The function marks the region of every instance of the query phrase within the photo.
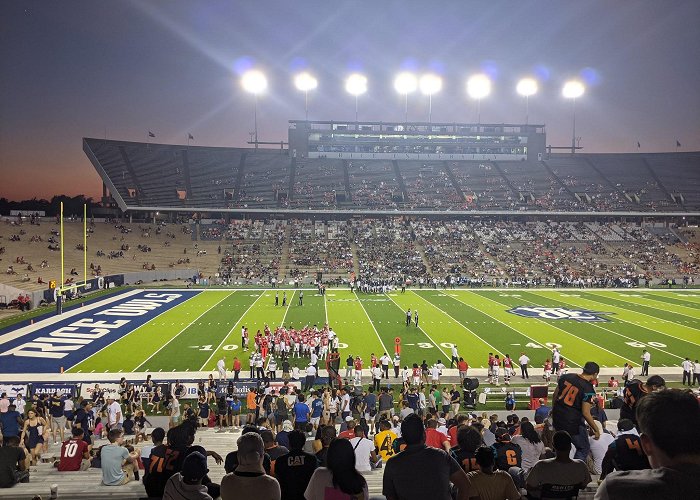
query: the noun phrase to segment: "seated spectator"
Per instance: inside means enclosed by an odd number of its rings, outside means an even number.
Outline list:
[[[240,436],[237,441],[237,452],[238,464],[235,470],[223,477],[221,485],[221,500],[257,500],[261,499],[280,500],[281,496],[280,485],[276,479],[267,475],[263,467],[264,449],[263,441],[259,434],[253,432],[249,432]]]
[[[553,437],[553,445],[556,457],[552,459],[545,459],[536,463],[528,475],[526,481],[526,487],[531,498],[540,498],[544,487],[548,487],[552,485],[559,486],[558,490],[572,491],[572,495],[581,489],[586,487],[591,480],[591,476],[585,463],[580,460],[570,458],[572,443],[571,436],[565,431],[556,431]]]
[[[265,453],[270,457],[271,463],[271,467],[270,472],[272,476],[275,476],[275,461],[281,456],[289,453],[289,449],[279,445],[275,442],[273,434],[271,430],[266,429],[260,432],[265,448]]]
[[[114,428],[108,434],[108,439],[110,444],[102,447],[101,452],[102,483],[107,486],[117,486],[125,484],[134,479],[134,470],[137,457],[137,453],[130,453],[126,448],[122,446],[123,438],[123,430]]]
[[[531,469],[543,456],[545,448],[544,444],[530,421],[523,421],[520,427],[521,434],[512,438],[512,443],[519,446],[522,451],[522,463],[520,468],[512,467],[508,469],[518,487],[525,488],[525,479]]]
[[[500,428],[496,432],[496,442],[490,447],[494,450],[495,456],[495,466],[498,470],[507,471],[512,467],[516,467],[520,468],[522,464],[522,451],[520,446],[511,442],[511,436],[506,429]]]
[[[457,500],[469,500],[468,489],[469,483],[466,475],[457,462],[444,450],[425,446],[425,430],[422,420],[418,415],[411,414],[401,423],[401,435],[406,444],[406,448],[388,461],[384,472],[382,492],[388,500],[421,500],[425,499],[440,500],[452,500],[450,482],[454,484],[458,490]]]
[[[208,494],[207,487],[202,484],[202,480],[207,474],[209,470],[207,466],[206,456],[199,452],[195,451],[187,455],[183,461],[182,470],[169,478],[164,489],[163,500],[212,500],[213,497]]]
[[[458,463],[466,473],[470,472],[474,470],[480,470],[475,458],[475,452],[483,443],[481,433],[474,426],[462,425],[457,432],[457,446],[451,448],[451,455]]]
[[[349,441],[353,448],[356,459],[356,469],[360,472],[370,472],[372,469],[372,464],[376,464],[378,461],[373,441],[366,437],[366,431],[363,427],[358,425],[355,429],[355,437]]]
[[[507,472],[500,470],[494,470],[495,462],[493,451],[491,448],[483,446],[476,450],[475,459],[479,469],[469,472],[467,476],[469,482],[468,495],[469,498],[518,500],[521,496],[516,488],[512,478]]]
[[[8,440],[6,445],[0,447],[0,488],[9,488],[20,482],[25,483],[29,482],[29,471],[27,467],[26,453],[20,445],[20,439],[16,436],[11,436]]]
[[[141,449],[142,462],[143,462],[145,471],[149,471],[150,457],[151,453],[156,449],[160,452],[164,451],[165,447],[163,443],[165,436],[165,432],[163,428],[159,427],[152,430],[151,437],[152,444],[145,444]]]
[[[62,443],[60,458],[57,465],[59,471],[86,471],[90,466],[90,456],[87,443],[83,439],[83,430],[77,427],[73,427],[72,432],[72,438],[71,438]]]
[[[10,403],[7,407],[7,411],[3,413],[0,411],[0,433],[3,437],[3,445],[7,447],[10,437],[19,437],[22,424],[22,417],[20,412],[16,411],[16,406],[14,403]]]
[[[614,470],[623,471],[649,469],[650,467],[649,461],[641,445],[641,440],[637,430],[631,420],[627,419],[620,419],[617,424],[618,432],[617,436],[614,441],[610,444],[602,461],[600,479],[604,479],[608,474]]]
[[[648,394],[638,403],[636,413],[641,434],[641,447],[648,457],[652,469],[616,472],[607,476],[600,485],[595,496],[596,500],[635,499],[683,499],[696,498],[700,489],[700,423],[700,406],[695,396],[690,392],[674,389],[669,389]]]
[[[334,497],[347,498],[354,500],[368,500],[369,496],[367,483],[364,477],[356,469],[356,458],[351,444],[348,440],[340,439],[334,439],[330,445],[326,457],[326,467],[320,467],[315,470],[304,493],[304,499],[309,500],[323,500]]]
[[[306,435],[300,431],[296,430],[291,432],[289,436],[290,444],[290,452],[278,458],[276,465],[276,476],[280,483],[281,491],[281,498],[290,500],[303,499],[305,491],[311,477],[318,466],[318,461],[315,456],[304,451],[303,450],[306,440]]]
[[[600,475],[602,471],[602,464],[605,456],[610,445],[615,442],[615,438],[609,433],[604,431],[603,424],[599,421],[596,420],[595,423],[598,428],[600,437],[598,439],[594,439],[594,434],[592,430],[589,430],[590,454],[592,461],[591,473],[593,474]]]
[[[432,418],[427,421],[425,433],[426,437],[425,442],[426,446],[441,449],[443,449],[448,452],[450,451],[450,442],[448,436],[437,429],[438,422],[436,419]]]

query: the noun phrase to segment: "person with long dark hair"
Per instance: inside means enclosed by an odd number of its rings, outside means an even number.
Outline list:
[[[343,439],[336,439],[331,442],[326,455],[326,467],[321,467],[315,470],[305,491],[304,496],[306,500],[325,500],[327,491],[349,495],[350,500],[368,500],[369,496],[367,483],[364,477],[355,469],[355,454],[350,441]]]
[[[530,421],[523,421],[520,426],[521,434],[513,437],[511,442],[520,446],[522,453],[521,468],[512,467],[508,470],[518,487],[524,488],[526,477],[530,470],[544,455],[545,446],[539,435]]]

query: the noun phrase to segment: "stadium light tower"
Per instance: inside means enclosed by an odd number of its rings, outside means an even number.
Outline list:
[[[408,122],[407,116],[408,106],[408,94],[416,91],[418,86],[417,77],[413,73],[407,72],[402,72],[397,75],[394,81],[394,87],[397,92],[405,96],[405,123]]]
[[[258,149],[258,137],[257,114],[257,109],[258,95],[266,90],[267,86],[267,80],[264,74],[258,70],[250,70],[245,72],[241,78],[241,84],[244,90],[254,95],[254,136],[255,148]]]
[[[491,80],[484,74],[476,74],[468,79],[467,84],[467,92],[470,97],[477,100],[477,104],[478,124],[480,124],[480,104],[482,99],[490,94],[491,90]]]
[[[316,78],[312,75],[307,72],[303,72],[295,76],[294,82],[297,89],[305,93],[305,120],[308,121],[308,92],[317,88],[318,83]]]
[[[364,75],[357,73],[353,73],[347,78],[345,88],[348,93],[355,96],[355,114],[356,122],[358,122],[358,96],[364,94],[367,90],[367,79]]]
[[[565,83],[562,90],[562,93],[564,97],[572,100],[572,138],[571,153],[574,154],[576,147],[576,130],[575,107],[576,99],[582,96],[586,90],[584,86],[580,81],[572,80]]]
[[[442,89],[442,79],[440,76],[430,73],[421,76],[419,83],[419,87],[421,92],[425,95],[429,95],[429,118],[428,123],[432,122],[432,95],[438,92]]]
[[[537,81],[531,78],[522,78],[518,83],[516,89],[520,95],[525,97],[526,103],[526,124],[530,123],[529,122],[529,97],[537,93],[538,89],[538,85]]]

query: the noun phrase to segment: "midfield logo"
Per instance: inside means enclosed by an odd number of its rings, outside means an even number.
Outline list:
[[[610,320],[602,316],[613,313],[595,311],[583,309],[579,310],[557,307],[527,306],[520,306],[506,311],[522,317],[555,320],[568,319],[583,322],[606,322]]]

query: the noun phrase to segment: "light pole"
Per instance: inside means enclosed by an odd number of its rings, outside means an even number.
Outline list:
[[[516,89],[520,95],[525,97],[526,103],[526,125],[529,124],[529,97],[535,94],[538,90],[538,85],[537,81],[531,78],[522,78],[518,83]]]
[[[407,125],[408,119],[407,120],[408,105],[408,94],[416,91],[418,86],[417,77],[413,73],[407,72],[402,72],[396,76],[394,83],[394,87],[397,92],[405,97],[405,122]]]
[[[348,93],[355,96],[355,122],[358,123],[358,99],[359,95],[364,94],[367,90],[367,79],[363,74],[353,73],[347,78],[345,88]]]
[[[477,100],[477,114],[478,118],[477,122],[480,126],[480,104],[482,99],[490,94],[491,90],[491,80],[484,74],[476,74],[468,79],[467,84],[467,92],[470,97]]]
[[[562,90],[562,93],[564,97],[572,100],[572,134],[571,153],[574,154],[576,147],[576,130],[575,107],[576,99],[584,94],[585,88],[581,82],[574,80],[565,83]]]
[[[307,72],[302,72],[295,77],[295,85],[298,90],[304,92],[305,96],[305,120],[308,121],[308,92],[317,88],[318,83],[316,78]]]
[[[255,70],[249,70],[242,75],[241,84],[244,90],[254,95],[254,137],[255,149],[258,149],[258,137],[257,114],[257,108],[258,94],[264,91],[267,87],[267,80],[265,76],[261,71]]]
[[[429,118],[428,123],[432,123],[432,95],[440,91],[442,87],[442,80],[440,76],[430,73],[421,76],[419,82],[419,86],[421,93],[429,96]]]

